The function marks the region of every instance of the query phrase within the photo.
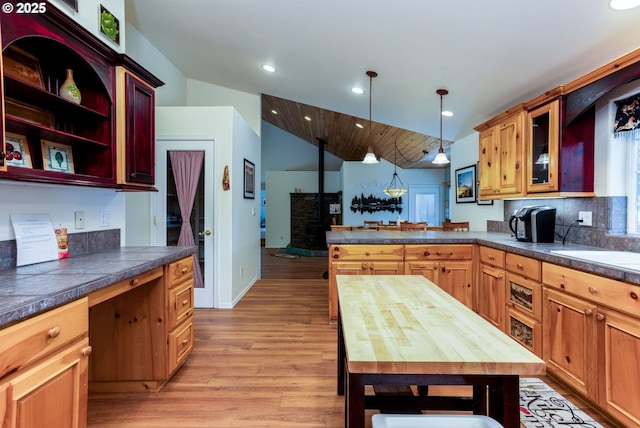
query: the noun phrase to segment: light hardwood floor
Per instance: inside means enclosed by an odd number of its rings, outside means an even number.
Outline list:
[[[321,276],[327,269],[327,258],[305,257],[285,259],[270,255],[274,250],[262,249],[262,280],[258,281],[233,310],[195,310],[195,348],[186,363],[161,391],[129,394],[90,394],[88,412],[89,427],[188,427],[333,428],[343,427],[343,398],[336,395],[336,325],[328,322],[327,283]],[[551,386],[592,415],[607,428],[614,427],[593,412],[587,405],[551,379],[544,378]]]

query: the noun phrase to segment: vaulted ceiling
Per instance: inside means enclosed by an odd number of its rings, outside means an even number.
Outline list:
[[[525,1],[503,0],[459,0],[437,1],[415,0],[207,0],[126,0],[126,19],[189,78],[263,96],[263,119],[315,145],[320,137],[328,143],[327,150],[346,160],[360,160],[372,140],[377,155],[394,162],[394,144],[399,145],[398,164],[403,167],[428,167],[439,143],[439,87],[450,90],[444,100],[444,107],[455,114],[443,120],[444,145],[471,134],[476,125],[521,102],[525,102],[640,47],[640,8],[622,12],[609,9],[607,0],[545,0]],[[367,129],[355,128],[355,120],[368,121],[370,95],[373,107],[371,139]],[[371,94],[366,70],[378,72]],[[267,62],[277,67],[276,73],[266,73],[260,67]],[[366,89],[363,95],[354,95],[349,89],[355,85]],[[425,150],[430,154],[415,163]],[[303,120],[306,113],[312,120]]]

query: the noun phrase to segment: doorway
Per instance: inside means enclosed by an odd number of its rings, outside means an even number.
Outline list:
[[[409,201],[409,221],[414,222],[427,222],[428,225],[440,225],[442,222],[442,187],[435,185],[411,185],[409,189],[408,197]]]
[[[156,185],[158,191],[155,195],[155,214],[152,220],[154,231],[155,245],[176,245],[182,222],[181,215],[171,159],[171,152],[202,152],[204,156],[198,178],[198,182],[189,220],[194,239],[194,245],[198,247],[197,257],[202,279],[202,286],[194,288],[195,307],[210,308],[215,307],[218,290],[214,282],[214,252],[215,234],[213,230],[213,212],[214,188],[213,184],[214,170],[214,140],[199,140],[158,138],[156,142],[156,157],[157,169]]]

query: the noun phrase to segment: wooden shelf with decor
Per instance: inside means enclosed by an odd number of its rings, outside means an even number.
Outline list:
[[[118,180],[119,163],[138,163],[142,162],[131,157],[145,152],[147,165],[153,157],[155,136],[148,132],[138,145],[145,144],[133,154],[124,147],[120,156],[117,138],[118,116],[115,109],[131,112],[140,107],[136,104],[118,101],[116,90],[116,68],[125,62],[131,69],[142,68],[125,55],[119,54],[52,5],[43,14],[17,15],[2,20],[3,76],[2,107],[5,113],[1,130],[24,142],[24,151],[29,153],[30,163],[11,162],[12,153],[7,153],[5,138],[0,146],[3,159],[9,154],[9,159],[0,164],[0,179],[88,186],[130,190],[128,185]],[[137,116],[136,129],[153,129],[154,100],[153,89],[163,83],[144,70],[141,74],[151,89],[151,97],[143,116]],[[43,149],[43,143],[62,148],[64,165],[59,163],[59,168],[51,168],[47,158],[52,152]],[[80,100],[66,99],[59,89],[71,75],[80,93]],[[133,186],[135,190],[153,190],[153,169],[145,179],[143,186]]]

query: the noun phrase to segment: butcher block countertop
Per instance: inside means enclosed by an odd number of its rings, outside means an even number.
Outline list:
[[[424,232],[394,231],[363,232],[341,231],[331,231],[326,233],[327,245],[333,245],[370,244],[368,245],[385,244],[476,244],[497,249],[535,259],[600,275],[617,280],[622,280],[633,284],[640,285],[640,270],[628,269],[622,266],[616,266],[608,263],[591,261],[554,253],[560,250],[591,251],[607,251],[602,248],[571,244],[564,245],[560,242],[548,243],[519,242],[511,234],[492,232],[453,232],[433,231],[429,230]]]
[[[128,278],[158,267],[181,259],[195,253],[197,247],[123,247],[96,253],[8,269],[0,270],[0,328],[88,295],[93,292]]]
[[[428,373],[502,375],[540,375],[545,373],[545,365],[543,361],[424,277],[408,275],[354,276],[338,275],[337,279],[340,313],[345,342],[349,373]]]

